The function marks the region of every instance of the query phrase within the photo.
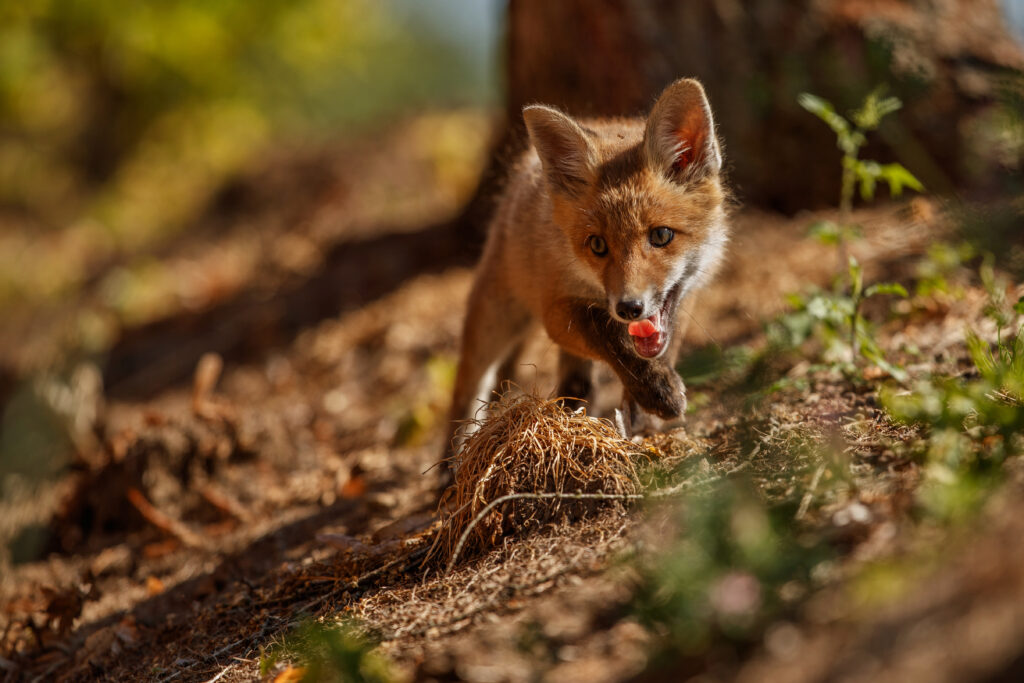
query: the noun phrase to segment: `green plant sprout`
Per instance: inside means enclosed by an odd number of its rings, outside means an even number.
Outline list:
[[[1024,406],[1024,323],[1020,326],[1012,336],[1006,338],[1003,332],[1013,324],[1016,315],[1024,315],[1024,296],[1011,306],[1006,301],[1007,281],[996,275],[993,265],[994,257],[987,253],[978,273],[988,298],[982,313],[996,325],[996,342],[994,348],[971,329],[966,330],[966,342],[973,361],[980,375],[990,383],[1001,399]]]
[[[926,257],[917,264],[915,271],[915,293],[919,296],[927,297],[942,294],[961,300],[964,294],[963,287],[950,280],[965,264],[976,256],[976,249],[970,242],[964,241],[955,244],[943,241],[937,241],[928,246]]]
[[[812,226],[812,230],[817,236],[835,243],[838,249],[840,271],[848,266],[846,236],[855,229],[851,224],[854,193],[858,186],[863,200],[872,201],[879,181],[887,183],[891,196],[900,196],[905,186],[919,192],[924,189],[919,180],[899,163],[884,164],[859,158],[860,151],[867,141],[867,132],[876,130],[884,118],[902,107],[902,103],[897,97],[883,97],[879,87],[868,95],[859,109],[851,112],[849,120],[837,113],[833,105],[821,97],[805,92],[798,96],[799,105],[826,123],[836,135],[838,148],[842,151],[842,174],[838,224],[831,221],[821,221]]]
[[[375,650],[376,641],[352,620],[347,618],[333,624],[307,619],[286,635],[282,641],[263,654],[260,659],[260,676],[265,678],[282,658],[299,660],[303,663],[300,671],[303,681],[314,683],[328,682],[349,683],[389,683],[397,679],[388,660]]]
[[[824,346],[825,359],[835,362],[847,355],[850,364],[855,367],[860,357],[876,365],[901,382],[906,381],[906,373],[898,366],[888,362],[880,346],[874,337],[873,327],[861,312],[863,302],[873,297],[883,295],[906,297],[908,293],[904,287],[897,283],[878,283],[865,288],[863,282],[863,269],[854,257],[848,256],[847,275],[851,284],[849,293],[823,291],[791,295],[788,299],[794,310],[779,321],[787,329],[791,344],[798,344],[813,336],[819,337]]]
[[[905,379],[905,372],[885,360],[884,355],[874,338],[865,328],[867,323],[861,314],[861,305],[865,300],[878,295],[890,295],[906,298],[909,292],[899,283],[877,283],[864,288],[863,283],[863,269],[854,257],[850,255],[848,263],[848,270],[851,282],[851,310],[849,317],[851,355],[854,363],[858,357],[863,356],[888,372],[896,379]]]
[[[806,92],[799,95],[798,104],[828,125],[836,135],[838,148],[842,151],[842,174],[838,221],[819,221],[811,226],[811,233],[824,242],[836,244],[841,275],[832,295],[820,294],[798,298],[793,302],[814,321],[822,324],[817,326],[825,335],[826,345],[834,346],[837,340],[845,335],[849,348],[849,362],[855,366],[860,357],[866,358],[899,379],[905,377],[905,372],[887,362],[860,311],[863,301],[873,296],[883,294],[907,296],[906,290],[896,283],[880,283],[864,288],[862,267],[847,251],[846,241],[857,229],[851,224],[854,193],[858,187],[863,200],[872,201],[879,181],[886,183],[892,196],[899,196],[906,186],[919,192],[924,189],[918,179],[899,163],[884,164],[859,157],[861,149],[867,142],[867,133],[877,129],[885,117],[901,108],[902,102],[896,97],[882,97],[882,89],[878,88],[867,96],[861,106],[847,118],[837,113],[834,106],[825,99]],[[844,282],[849,282],[849,294],[844,293]],[[846,335],[840,334],[839,327],[846,325]]]
[[[923,378],[916,383],[912,392],[886,387],[881,393],[882,403],[893,420],[923,426],[929,431],[925,442],[926,484],[919,493],[923,509],[943,518],[957,518],[974,509],[984,500],[986,492],[1003,478],[1001,465],[1007,457],[1024,452],[1024,324],[1019,325],[1012,335],[1005,334],[1017,317],[1024,314],[1024,296],[1011,306],[1006,298],[1006,280],[996,277],[989,255],[981,267],[981,280],[989,296],[983,313],[996,325],[996,343],[991,345],[973,330],[966,330],[966,342],[976,372],[953,378]]]

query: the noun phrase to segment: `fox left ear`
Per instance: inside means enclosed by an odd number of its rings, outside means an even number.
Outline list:
[[[722,159],[718,141],[714,131],[714,123],[711,109],[703,88],[698,81],[691,79],[680,79],[668,86],[659,97],[648,118],[644,136],[644,148],[648,163],[678,183],[721,172]]]
[[[571,118],[554,108],[542,105],[532,105],[524,108],[523,117],[531,141],[540,159],[547,176],[553,187],[571,196],[575,195],[592,180],[597,156],[585,130]]]

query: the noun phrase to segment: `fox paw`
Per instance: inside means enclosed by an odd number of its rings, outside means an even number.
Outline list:
[[[684,416],[687,406],[685,388],[682,379],[674,369],[666,363],[650,363],[647,372],[635,380],[623,382],[628,395],[647,412],[666,420],[672,420]]]

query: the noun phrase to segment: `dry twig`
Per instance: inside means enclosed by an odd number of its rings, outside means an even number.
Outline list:
[[[196,548],[205,548],[207,544],[206,540],[195,533],[184,524],[159,510],[148,501],[142,492],[135,488],[129,488],[126,493],[128,500],[142,515],[146,520],[163,532],[175,538],[186,546]]]

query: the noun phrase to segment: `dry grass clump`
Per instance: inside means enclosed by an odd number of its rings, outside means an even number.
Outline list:
[[[545,400],[528,394],[507,396],[491,406],[486,418],[477,422],[479,429],[467,440],[459,457],[456,477],[447,501],[448,515],[431,552],[431,557],[443,562],[453,559],[453,555],[475,555],[493,547],[507,533],[530,530],[553,521],[578,519],[589,512],[637,492],[636,460],[649,457],[656,452],[621,438],[609,422],[566,411],[557,399]],[[522,493],[546,495],[542,498],[523,497],[502,502],[477,520],[487,506],[503,496]],[[572,498],[573,494],[590,494],[590,498]],[[471,527],[460,548],[460,537]],[[597,498],[593,494],[607,494],[609,498]]]

